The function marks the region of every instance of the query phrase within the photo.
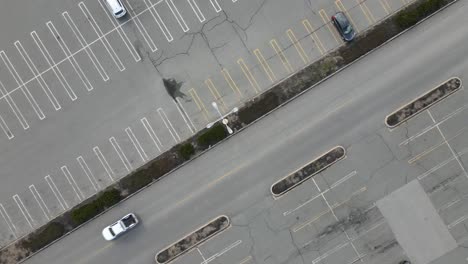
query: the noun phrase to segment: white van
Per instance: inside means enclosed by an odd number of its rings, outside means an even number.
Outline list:
[[[105,0],[108,7],[111,12],[114,16],[114,17],[119,18],[123,17],[126,13],[126,10],[120,0]]]

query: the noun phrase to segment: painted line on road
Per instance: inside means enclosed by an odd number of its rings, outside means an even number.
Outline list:
[[[379,0],[379,1],[381,5],[385,11],[388,16],[390,14],[390,10],[392,9],[386,0]]]
[[[41,120],[45,119],[45,116],[43,112],[34,98],[17,71],[4,51],[0,51],[0,56],[2,59],[5,65],[17,84],[20,89],[32,107],[39,119]]]
[[[24,130],[28,129],[29,127],[29,125],[21,112],[16,104],[12,98],[10,94],[6,89],[3,83],[3,82],[0,81],[0,91],[2,95],[2,98],[5,98],[10,108],[22,126]]]
[[[205,80],[205,84],[208,88],[210,92],[216,101],[218,101],[218,106],[219,105],[221,106],[220,109],[224,112],[226,112],[227,107],[218,90],[215,86],[211,79],[212,78],[209,78]],[[219,104],[220,101],[221,104]]]
[[[113,147],[123,164],[128,172],[129,172],[134,169],[133,168],[127,157],[116,140],[115,137],[111,137],[110,136],[109,141]]]
[[[175,142],[178,143],[181,139],[177,132],[168,118],[162,108],[158,108],[157,111],[159,115],[166,127],[170,133]]]
[[[166,38],[169,43],[173,41],[173,37],[167,28],[167,27],[161,18],[159,14],[156,9],[156,5],[157,5],[163,1],[161,0],[157,2],[159,3],[152,4],[150,0],[144,0],[144,2],[147,8],[150,12],[155,21],[162,32]]]
[[[210,0],[210,2],[212,5],[215,11],[218,13],[222,11],[222,9],[217,1],[218,0]]]
[[[452,222],[448,225],[447,226],[448,229],[452,229],[452,228],[468,219],[468,214],[466,215],[465,215],[459,218]]]
[[[270,42],[270,44],[275,51],[277,55],[280,59],[282,63],[284,68],[285,68],[287,73],[291,73],[294,71],[286,56],[284,54],[282,49],[277,42],[276,39],[271,39]]]
[[[452,157],[440,163],[433,167],[429,170],[422,174],[417,177],[418,180],[422,180],[423,179],[432,173],[441,168],[452,161],[455,160],[455,157]],[[467,153],[468,153],[468,148],[466,148],[456,154],[460,157]]]
[[[252,256],[248,255],[250,256],[248,256],[239,262],[238,264],[245,264],[250,261],[252,260]]]
[[[189,90],[188,91],[198,108],[202,113],[205,118],[205,119],[207,122],[209,121],[208,116],[208,112],[205,107],[205,106],[198,95],[194,88],[192,88]]]
[[[243,99],[243,95],[241,92],[239,88],[235,82],[232,78],[228,70],[224,68],[221,71],[225,80],[233,91],[238,97],[238,99],[240,102],[242,97]]]
[[[205,259],[200,263],[203,264],[207,264],[215,259],[220,257],[227,252],[238,246],[238,245],[242,243],[242,240],[239,240],[235,242],[228,246],[222,250],[220,252],[216,253],[207,259]],[[201,251],[199,249],[199,251],[201,255]]]
[[[173,2],[173,0],[165,0],[166,3],[176,19],[182,29],[184,33],[188,31],[189,31],[189,29],[186,23],[181,15],[179,11]]]
[[[85,197],[85,196],[79,187],[69,170],[67,166],[62,166],[61,169],[62,172],[66,178],[68,182],[74,191],[79,200],[82,201]]]
[[[15,41],[14,44],[18,51],[21,56],[36,80],[37,80],[41,88],[46,95],[56,111],[60,109],[61,109],[61,107],[58,101],[43,78],[43,77],[39,72],[36,66],[31,59],[29,55],[19,41]]]
[[[17,235],[16,233],[18,232],[16,227],[8,214],[5,209],[3,205],[0,202],[0,213],[8,226],[8,227],[15,238],[16,239],[17,239]]]
[[[311,38],[313,42],[319,51],[321,55],[325,55],[324,54],[326,50],[324,47],[324,46],[317,34],[316,31],[311,24],[308,19],[304,19],[302,22],[303,25],[307,31]]]
[[[54,195],[60,204],[63,210],[67,210],[65,209],[70,207],[69,206],[65,199],[63,197],[61,193],[58,189],[50,175],[44,176],[45,180],[54,194]]]
[[[329,17],[325,11],[324,9],[320,9],[319,12],[320,15],[324,23],[327,27],[330,33],[335,40],[338,45],[339,43],[339,45],[343,43],[342,39],[338,36],[337,37],[337,33],[331,26],[332,22],[331,24]]]
[[[146,117],[142,118],[140,120],[146,131],[148,133],[152,140],[154,144],[158,149],[161,153],[161,147],[163,146],[159,138],[155,132],[151,125],[148,121]]]
[[[13,195],[13,199],[16,203],[20,211],[21,212],[31,228],[32,229],[34,229],[33,224],[37,224],[35,220],[32,217],[21,199],[18,194],[14,194],[16,195]]]
[[[134,146],[143,162],[146,162],[148,159],[148,157],[146,153],[141,145],[139,141],[133,132],[130,127],[124,128],[127,135],[131,141],[133,145]]]
[[[376,21],[375,18],[372,13],[367,6],[365,0],[356,0],[361,9],[361,10],[366,17],[368,21],[369,25],[371,25]]]
[[[252,88],[255,92],[257,94],[259,93],[260,89],[260,88],[255,78],[247,66],[242,58],[238,58],[237,62],[245,76],[249,82]]]
[[[78,6],[79,6],[84,15],[90,23],[91,26],[105,48],[107,52],[120,71],[124,71],[126,69],[119,57],[112,46],[109,42],[107,38],[107,35],[104,35],[101,29],[90,12],[89,11],[87,7],[83,2],[79,2]]]
[[[197,17],[199,19],[200,23],[203,23],[206,19],[200,9],[195,0],[187,0],[190,6]]]
[[[47,206],[42,197],[39,193],[34,185],[30,185],[29,188],[30,191],[34,197],[41,210],[47,219],[48,220],[50,220],[50,216],[52,215],[49,208]],[[46,212],[47,209],[47,214]]]
[[[9,140],[13,139],[14,138],[14,134],[13,134],[8,126],[1,115],[0,116],[0,126],[6,135]]]
[[[349,19],[352,25],[358,34],[360,31],[356,24],[352,18],[352,17],[346,9],[341,1],[342,0],[336,0],[335,3],[335,4],[338,9],[339,10],[345,13]]]
[[[93,147],[93,151],[101,163],[107,174],[111,180],[112,181],[114,181],[113,177],[114,173],[107,160],[103,154],[102,153],[98,146],[94,146],[96,147]]]
[[[254,54],[261,65],[266,74],[272,83],[274,83],[276,80],[277,79],[275,75],[270,66],[259,49],[256,49],[252,52],[254,52]]]
[[[73,33],[80,44],[84,49],[89,58],[93,65],[100,75],[101,77],[104,81],[108,81],[109,77],[102,65],[97,58],[95,54],[90,47],[74,22],[67,12],[63,12],[62,15]]]
[[[302,60],[305,64],[309,63],[310,60],[308,56],[305,52],[301,44],[297,38],[292,30],[293,29],[288,29],[286,32],[291,42],[294,46],[297,52],[300,56]]]
[[[173,100],[173,102],[179,113],[182,117],[187,126],[193,135],[195,132],[196,128],[190,117],[184,108],[182,103],[180,101],[179,97],[176,97],[174,102]],[[190,121],[190,125],[189,123]]]
[[[132,5],[131,6],[130,2],[125,0],[126,4],[129,8],[131,12],[136,20],[135,24],[138,30],[143,37],[148,46],[151,50],[153,52],[157,51],[158,49],[150,35],[148,33],[146,29],[141,21],[139,17],[135,12]]]
[[[54,38],[60,47],[61,49],[68,58],[69,61],[76,73],[79,77],[88,92],[94,89],[92,85],[87,77],[84,73],[81,67],[78,63],[65,42],[51,21],[48,21],[46,24],[51,34]]]
[[[52,69],[52,70],[56,76],[64,90],[65,90],[71,100],[74,101],[78,98],[77,97],[66,79],[61,71],[58,67],[58,65],[54,60],[45,46],[35,31],[32,31],[30,34],[34,41],[36,45],[47,62],[49,66],[49,70]],[[40,73],[41,76],[44,73]]]
[[[90,169],[88,165],[81,155],[76,158],[77,160],[77,161],[80,165],[84,173],[85,173],[89,180],[96,192],[101,188],[93,173]]]

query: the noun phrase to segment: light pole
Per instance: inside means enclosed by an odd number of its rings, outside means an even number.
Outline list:
[[[214,109],[215,109],[219,116],[220,117],[213,122],[212,122],[207,125],[206,128],[210,128],[211,127],[217,122],[221,120],[222,120],[222,122],[226,127],[227,130],[230,135],[231,133],[232,135],[233,131],[228,125],[228,119],[224,118],[227,116],[238,111],[238,109],[239,108],[235,107],[229,112],[224,115],[221,113],[216,102],[212,102],[212,105]]]

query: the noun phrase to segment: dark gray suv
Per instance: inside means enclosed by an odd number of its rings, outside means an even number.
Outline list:
[[[337,12],[336,14],[331,17],[331,19],[341,36],[343,40],[349,42],[353,40],[356,34],[356,33],[347,17],[346,16],[343,12]]]

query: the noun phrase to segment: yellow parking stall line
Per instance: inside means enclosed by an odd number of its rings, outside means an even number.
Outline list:
[[[281,47],[279,45],[275,39],[271,39],[273,40],[270,40],[270,44],[275,51],[277,55],[278,55],[282,62],[284,67],[288,73],[292,73],[293,72],[293,68],[284,54]]]
[[[223,68],[222,71],[221,71],[226,81],[234,92],[234,94],[235,92],[238,96],[239,102],[243,96],[243,95],[237,85],[232,78],[227,69]]]
[[[296,37],[294,33],[291,29],[287,29],[287,34],[291,41],[294,46],[295,46],[296,50],[301,57],[304,63],[308,63],[309,61],[309,59],[302,46]]]
[[[242,58],[239,58],[237,62],[241,68],[241,69],[251,85],[251,86],[258,95],[260,88],[256,80],[252,74]]]
[[[325,49],[323,45],[315,31],[315,30],[307,19],[304,19],[302,22],[307,31],[311,37],[318,50],[320,51],[321,55],[323,55],[325,51]]]
[[[227,107],[225,103],[220,94],[216,88],[214,84],[210,78],[209,78],[205,80],[205,83],[208,88],[215,99],[216,100],[221,102],[221,108],[223,112],[226,112]]]
[[[319,9],[319,13],[322,19],[327,26],[330,32],[337,43],[337,44],[341,44],[340,39],[337,35],[336,30],[335,30],[331,27],[331,23],[329,18],[325,11],[326,10],[321,9],[320,11]]]
[[[375,20],[375,19],[373,15],[370,11],[365,2],[365,0],[356,0],[361,9],[361,10],[366,17],[370,26]]]
[[[202,111],[203,116],[205,117],[206,121],[209,121],[208,117],[208,113],[203,103],[196,92],[194,88],[192,88],[189,90],[188,91],[192,98],[195,102],[199,110]]]
[[[335,4],[339,10],[345,13],[349,19],[351,23],[358,33],[359,33],[360,30],[359,29],[356,25],[356,24],[344,6],[341,1],[342,0],[336,0],[335,3]]]
[[[255,49],[254,52],[255,55],[257,59],[260,63],[265,72],[273,84],[276,79],[276,77],[274,73],[265,59],[259,49]]]
[[[381,5],[385,11],[388,16],[390,13],[391,8],[387,1],[385,0],[379,0],[379,1]]]
[[[247,257],[242,260],[241,260],[239,264],[245,264],[251,261],[249,260],[252,260],[252,256],[249,256]]]
[[[406,5],[408,2],[405,0],[402,0],[400,1],[404,4],[402,5]]]

